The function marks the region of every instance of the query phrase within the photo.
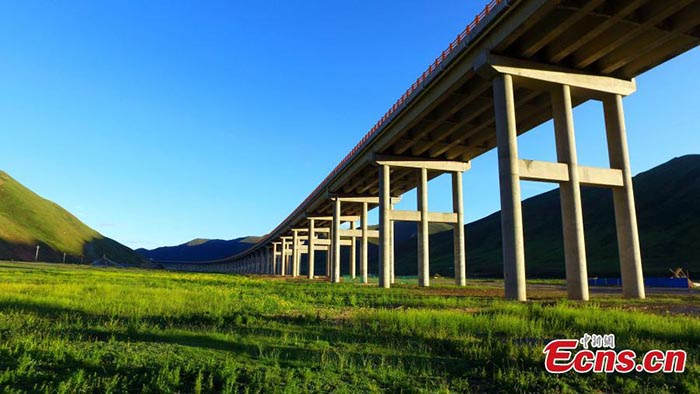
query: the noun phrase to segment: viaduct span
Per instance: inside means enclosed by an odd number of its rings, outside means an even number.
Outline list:
[[[368,237],[379,238],[379,286],[389,288],[394,280],[393,221],[418,221],[418,269],[420,286],[429,286],[428,226],[430,222],[451,223],[454,227],[454,260],[455,284],[464,287],[467,274],[462,179],[472,159],[492,149],[497,148],[501,208],[505,296],[509,299],[526,300],[524,246],[520,186],[521,180],[559,183],[563,226],[567,288],[569,299],[587,300],[589,296],[580,186],[612,188],[624,297],[645,298],[643,276],[622,99],[636,90],[634,77],[700,44],[700,0],[494,0],[477,16],[311,194],[289,216],[251,249],[224,261],[171,267],[176,269],[299,276],[303,260],[308,278],[313,278],[318,264],[325,265],[325,274],[333,283],[341,280],[341,247],[351,246],[350,275],[355,276],[359,258],[359,274],[366,284],[368,272]],[[610,168],[585,167],[577,163],[572,108],[589,100],[599,100],[603,105]],[[552,118],[554,122],[557,162],[522,159],[518,154],[517,137]],[[428,212],[428,180],[445,173],[452,174],[453,212]],[[392,209],[401,195],[417,187],[417,209],[408,211]],[[379,229],[368,229],[368,210],[379,209]],[[327,251],[325,261],[319,262],[316,251]],[[340,228],[343,222],[350,222],[349,229]]]

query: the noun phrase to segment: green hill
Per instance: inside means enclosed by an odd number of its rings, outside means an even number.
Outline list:
[[[75,263],[83,262],[88,263],[104,255],[117,262],[130,265],[142,265],[144,261],[129,248],[113,240],[103,236],[83,223],[74,216],[56,204],[39,196],[25,187],[5,173],[0,170],[0,260],[34,261],[36,249],[40,245],[39,261],[61,262],[65,252],[66,262]]]
[[[645,275],[667,275],[669,268],[683,267],[700,278],[700,155],[687,155],[670,161],[633,177],[642,256]],[[559,190],[555,190],[528,199],[523,202],[523,216],[525,235],[526,270],[529,277],[564,277],[565,273]],[[619,276],[619,267],[612,195],[610,189],[583,188],[582,195],[589,276]],[[500,212],[466,225],[467,251],[467,274],[471,277],[502,277],[502,269]],[[453,276],[452,257],[452,230],[430,235],[431,273]],[[397,275],[416,275],[416,236],[406,239],[396,237]]]

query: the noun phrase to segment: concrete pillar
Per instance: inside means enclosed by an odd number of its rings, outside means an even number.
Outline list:
[[[589,294],[587,268],[581,196],[578,169],[570,86],[562,85],[554,89],[551,93],[555,135],[558,162],[568,164],[569,181],[560,183],[560,195],[563,230],[568,298],[575,300],[589,300]]]
[[[462,172],[457,171],[452,173],[452,189],[453,211],[457,216],[457,223],[453,225],[454,243],[454,261],[455,283],[458,286],[466,286],[466,263],[465,240],[464,213],[462,176]]]
[[[286,239],[282,239],[281,250],[281,262],[280,266],[281,272],[281,276],[285,276],[287,272],[287,243]]]
[[[332,267],[331,261],[332,257],[332,249],[329,245],[329,247],[326,251],[326,276],[329,281],[332,281],[331,269]]]
[[[308,228],[308,243],[307,241],[308,247],[308,273],[307,275],[308,279],[314,279],[315,261],[315,219],[309,219]]]
[[[277,251],[278,249],[277,244],[273,244],[272,264],[272,274],[275,275],[277,274]]]
[[[514,94],[512,76],[505,74],[501,74],[493,82],[495,114],[498,154],[502,231],[503,256],[505,287],[505,298],[526,301],[525,262],[519,177],[519,166],[517,150],[517,137]]]
[[[389,288],[391,283],[391,266],[393,238],[391,229],[392,223],[390,215],[391,209],[390,180],[390,167],[382,164],[379,168],[379,286],[385,288]]]
[[[611,168],[622,170],[624,186],[613,188],[613,198],[616,222],[619,253],[623,288],[623,295],[628,298],[645,299],[645,292],[635,205],[631,170],[630,166],[622,99],[621,95],[611,95],[603,101],[604,107],[607,138],[610,164]]]
[[[299,248],[298,231],[293,231],[292,250],[292,270],[291,274],[293,278],[298,276],[299,255]]]
[[[390,238],[391,242],[390,247],[390,280],[391,284],[395,284],[395,221],[392,220],[390,224]],[[394,205],[392,202],[391,206],[391,210],[394,210]]]
[[[362,277],[362,282],[367,285],[368,281],[368,216],[368,202],[362,203],[361,224],[362,237],[361,240],[361,256],[360,273]]]
[[[351,240],[350,263],[350,274],[352,279],[356,278],[357,253],[357,246],[356,237],[352,235]],[[350,225],[350,229],[353,230],[355,229],[355,222],[351,220]]]
[[[421,168],[417,191],[417,209],[421,214],[421,219],[418,225],[417,237],[418,257],[418,286],[425,287],[429,286],[429,222],[428,199],[428,173],[427,168]]]
[[[331,270],[333,279],[332,282],[336,283],[340,282],[341,262],[341,244],[340,229],[341,223],[340,219],[341,213],[341,200],[337,197],[334,201],[333,220],[332,225],[333,229],[332,248],[332,266]]]

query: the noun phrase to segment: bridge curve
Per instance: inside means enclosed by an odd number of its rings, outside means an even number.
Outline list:
[[[179,269],[273,274],[299,276],[302,253],[306,253],[309,266],[313,267],[316,250],[327,250],[326,276],[335,282],[340,280],[340,246],[352,246],[351,274],[355,275],[356,244],[360,242],[360,271],[367,280],[367,237],[376,236],[380,239],[380,286],[389,287],[393,280],[393,221],[404,220],[419,221],[419,284],[428,286],[427,224],[435,220],[455,225],[455,283],[462,286],[466,277],[461,179],[471,160],[490,150],[498,148],[501,195],[506,298],[525,299],[524,254],[520,205],[519,180],[536,180],[560,184],[569,298],[588,299],[586,265],[580,197],[581,184],[613,188],[624,295],[631,297],[644,298],[641,264],[622,103],[622,98],[636,91],[635,77],[700,44],[700,0],[492,0],[345,157],[293,212],[252,248],[229,259]],[[611,168],[594,168],[578,166],[571,109],[589,100],[603,101]],[[554,163],[518,158],[516,137],[554,118],[558,161]],[[454,210],[446,214],[427,211],[427,181],[444,173],[452,173]],[[419,199],[416,211],[393,211],[394,200],[417,186]],[[367,229],[367,210],[380,207],[379,230]],[[341,222],[352,222],[351,230],[341,230]]]

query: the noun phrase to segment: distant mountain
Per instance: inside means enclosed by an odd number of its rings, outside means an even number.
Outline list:
[[[83,223],[73,215],[54,203],[39,196],[25,187],[5,173],[0,170],[0,260],[34,261],[37,245],[39,246],[39,261],[48,262],[62,262],[65,253],[67,263],[90,263],[94,260],[104,256],[121,264],[139,266],[147,263],[129,248],[100,234]]]
[[[244,251],[254,245],[261,237],[249,236],[227,241],[225,240],[195,239],[186,243],[177,246],[161,247],[152,250],[142,249],[137,249],[136,252],[141,256],[156,262],[200,262],[205,261],[218,260],[230,257]]]
[[[645,275],[667,275],[669,268],[683,267],[700,279],[700,155],[689,155],[677,158],[633,177],[643,265]],[[564,277],[565,271],[559,190],[555,189],[523,201],[523,216],[525,235],[526,270],[528,277]],[[583,188],[582,197],[589,276],[619,276],[619,265],[612,193],[609,189]],[[499,211],[466,226],[467,275],[471,277],[502,277],[501,227]],[[453,255],[452,230],[430,235],[431,272],[446,276],[453,276]],[[397,263],[396,272],[400,275],[415,275],[417,271],[415,234],[406,238],[397,235],[412,233],[404,229],[397,232],[396,249]],[[397,223],[402,228],[415,228],[415,223]]]

